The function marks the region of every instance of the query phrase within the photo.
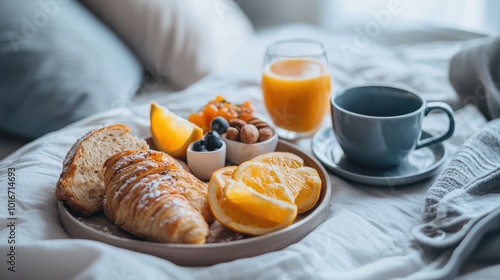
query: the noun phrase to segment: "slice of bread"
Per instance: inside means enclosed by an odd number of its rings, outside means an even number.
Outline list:
[[[127,126],[122,124],[115,124],[90,131],[76,141],[68,152],[63,163],[63,168],[56,186],[55,194],[58,199],[64,201],[72,210],[81,215],[88,216],[102,210],[104,193],[103,163],[114,154],[125,150],[134,149],[150,149],[145,140],[138,138],[128,133],[132,130]]]

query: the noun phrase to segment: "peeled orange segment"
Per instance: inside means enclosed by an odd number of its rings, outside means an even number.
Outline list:
[[[228,183],[236,167],[230,166],[219,169],[213,173],[208,185],[208,202],[213,214],[220,223],[226,227],[236,232],[253,235],[262,235],[268,233],[287,227],[295,220],[297,213],[297,209],[294,205],[283,203],[276,204],[270,199],[261,197],[257,198],[251,193],[249,200],[255,199],[259,202],[244,202],[246,195],[238,195],[238,185],[235,186]],[[261,209],[251,213],[248,210],[253,208],[257,203]],[[271,208],[276,213],[269,215],[264,213]],[[280,222],[275,222],[285,216],[287,216]],[[259,203],[262,201],[267,201],[271,203]],[[241,192],[248,194],[247,189]],[[226,191],[226,186],[230,189]],[[243,208],[239,206],[244,204]],[[289,211],[288,216],[285,215]],[[226,196],[226,192],[229,198]]]
[[[154,102],[151,102],[150,113],[150,120],[152,137],[156,148],[167,153],[172,156],[178,158],[184,158],[188,147],[190,143],[200,139],[203,137],[203,131],[201,128],[187,120],[173,113],[166,108]]]
[[[224,192],[226,198],[243,210],[257,217],[265,219],[273,222],[280,223],[284,221],[288,221],[292,216],[296,216],[297,212],[297,206],[293,204],[284,201],[271,198],[263,195],[257,192],[253,189],[247,186],[242,182],[238,182],[230,179],[228,183],[226,184]]]
[[[243,182],[247,185],[263,195],[295,204],[298,208],[298,213],[302,213],[313,208],[319,199],[322,184],[318,172],[313,168],[304,166],[295,168],[266,164],[258,162],[249,161],[240,165],[233,173],[232,179]]]
[[[255,157],[250,161],[271,164],[285,167],[289,167],[294,168],[303,166],[304,162],[302,158],[292,153],[286,152],[272,152],[266,153]]]

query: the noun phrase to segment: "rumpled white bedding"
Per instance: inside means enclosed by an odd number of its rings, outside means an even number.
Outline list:
[[[435,178],[404,187],[378,188],[351,183],[331,174],[333,195],[327,220],[302,240],[276,252],[207,267],[179,267],[165,260],[88,240],[73,240],[65,232],[59,220],[54,188],[62,167],[63,158],[74,141],[89,130],[98,126],[119,122],[129,125],[135,134],[141,137],[149,137],[149,103],[125,106],[87,118],[41,138],[25,146],[0,162],[0,251],[2,255],[0,267],[0,279],[278,279],[422,279],[447,263],[449,256],[426,258],[412,240],[411,229],[421,223],[425,194]],[[298,26],[271,31],[254,44],[255,50],[238,60],[237,69],[206,78],[181,92],[162,96],[157,94],[140,97],[141,101],[154,100],[183,116],[199,108],[218,93],[235,102],[250,100],[258,113],[265,115],[258,83],[262,47],[271,39],[303,34],[321,39],[329,45],[335,82],[339,86],[362,81],[403,83],[419,89],[427,99],[447,101],[458,107],[457,100],[447,80],[447,60],[461,45],[459,37],[450,41],[414,42],[398,43],[390,50],[377,43],[363,51],[348,64],[342,61],[334,47],[339,45],[334,36],[306,27]],[[485,120],[476,108],[471,105],[456,111],[456,133],[445,145],[451,152],[484,124]],[[16,218],[15,239],[16,257],[15,272],[8,271],[9,234],[8,221],[8,168],[15,168]],[[460,279],[493,279],[500,274],[500,264],[488,266],[472,262],[461,271]],[[438,131],[444,127],[441,116],[435,115],[424,124],[428,131]],[[294,143],[310,153],[310,139],[304,139]],[[324,126],[330,126],[330,120],[325,118]]]

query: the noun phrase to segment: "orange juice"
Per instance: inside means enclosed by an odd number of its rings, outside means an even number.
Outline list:
[[[286,130],[301,133],[311,132],[317,130],[320,126],[324,116],[329,107],[329,101],[331,89],[331,83],[328,69],[317,60],[296,58],[275,61],[265,66],[262,79],[262,88],[265,105],[275,125]]]

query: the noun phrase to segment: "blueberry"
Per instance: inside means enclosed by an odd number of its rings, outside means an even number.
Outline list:
[[[204,140],[200,140],[196,141],[193,145],[192,149],[195,151],[201,152],[200,151],[206,150],[205,145],[205,141]]]
[[[220,137],[218,132],[216,131],[209,131],[205,136],[205,146],[208,151],[213,151],[219,149],[222,145]]]
[[[224,134],[227,130],[229,126],[229,124],[227,120],[223,117],[219,116],[215,118],[214,118],[211,123],[211,130],[214,131],[215,131],[220,134]]]
[[[222,148],[222,144],[223,146],[222,141],[219,141],[217,146],[216,149],[218,149]]]

